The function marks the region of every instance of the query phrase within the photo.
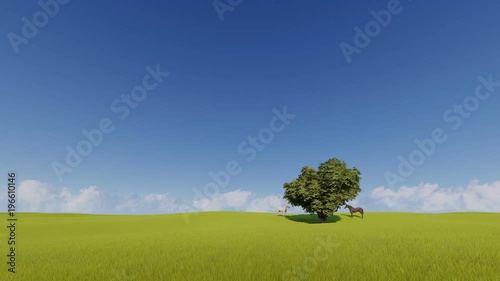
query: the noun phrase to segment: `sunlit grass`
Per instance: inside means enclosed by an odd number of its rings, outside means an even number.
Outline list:
[[[0,280],[202,280],[435,280],[500,280],[500,214],[479,213],[427,214],[393,213],[367,213],[363,219],[340,213],[330,219],[328,224],[320,224],[316,216],[304,215],[289,215],[288,219],[274,214],[225,212],[209,212],[191,215],[187,224],[182,215],[129,216],[56,214],[18,214],[18,232],[17,271],[16,275],[7,273],[7,264],[3,262]],[[7,251],[7,243],[2,235],[1,248],[2,254]]]

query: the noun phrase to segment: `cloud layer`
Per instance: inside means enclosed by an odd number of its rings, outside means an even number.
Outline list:
[[[210,198],[195,199],[191,202],[185,203],[167,194],[139,194],[117,195],[106,193],[95,186],[91,186],[72,192],[69,188],[55,189],[45,183],[35,180],[25,180],[18,185],[18,211],[27,212],[59,212],[82,213],[121,214],[146,214],[179,213],[190,211],[212,211],[229,210],[255,212],[275,212],[278,206],[285,206],[285,201],[277,195],[258,196],[251,192],[240,189],[216,195]],[[427,212],[463,212],[467,211],[500,212],[500,181],[482,184],[475,180],[464,187],[452,187],[444,188],[434,184],[427,183],[414,186],[402,186],[398,189],[394,190],[380,186],[372,190],[369,195],[370,203],[353,201],[352,205],[361,205],[370,209],[376,209],[388,211]],[[303,213],[303,209],[294,207],[289,210],[290,213]],[[0,194],[0,200],[5,201],[6,194]]]
[[[25,180],[20,183],[18,190],[19,210],[26,212],[37,212],[41,211],[50,212],[61,212],[84,213],[88,213],[100,207],[102,203],[102,193],[98,190],[96,186],[92,186],[85,188],[74,194],[67,188],[64,188],[59,191],[55,191],[47,184],[34,180]]]
[[[198,209],[204,211],[234,210],[253,212],[275,212],[279,206],[286,206],[286,202],[278,195],[270,195],[262,197],[259,197],[250,192],[238,189],[238,190],[220,194],[209,199],[193,200],[193,206]],[[295,208],[290,208],[289,212],[292,213],[303,212],[302,208]]]
[[[94,186],[90,186],[73,193],[69,188],[55,189],[45,183],[35,180],[25,180],[20,183],[17,190],[18,206],[18,211],[25,212],[66,212],[70,213],[135,214],[176,213],[190,211],[210,211],[231,210],[257,212],[274,212],[277,207],[286,204],[278,195],[271,195],[259,197],[249,191],[237,190],[219,194],[209,198],[194,200],[186,204],[168,194],[140,194],[116,195],[107,193]],[[301,208],[292,208],[291,212],[301,212]],[[0,200],[6,199],[4,194],[0,194]]]
[[[371,193],[370,197],[378,203],[386,207],[390,210],[397,211],[430,212],[464,212],[469,211],[492,212],[500,212],[500,180],[489,184],[480,184],[478,180],[474,180],[465,187],[455,187],[441,188],[436,184],[430,184],[428,183],[410,187],[406,186],[402,186],[396,191],[381,186],[374,189]]]

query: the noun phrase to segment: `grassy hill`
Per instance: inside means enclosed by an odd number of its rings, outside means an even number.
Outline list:
[[[7,266],[3,259],[0,280],[115,280],[119,281],[168,280],[412,280],[500,280],[500,214],[482,213],[422,214],[400,213],[366,213],[364,219],[341,214],[331,217],[328,224],[320,224],[315,215],[290,215],[286,218],[274,214],[229,212],[208,212],[190,215],[188,224],[182,214],[142,216],[84,215],[72,214],[18,214],[17,274],[7,273]],[[0,250],[6,262],[7,249],[5,229],[0,237]]]

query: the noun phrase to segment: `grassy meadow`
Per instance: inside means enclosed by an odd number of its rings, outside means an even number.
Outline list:
[[[168,280],[363,280],[500,280],[500,214],[484,213],[423,214],[401,213],[367,213],[363,219],[341,213],[329,218],[329,224],[320,224],[316,216],[304,215],[289,215],[285,218],[276,214],[228,212],[208,212],[189,215],[189,224],[181,214],[140,216],[57,214],[18,214],[17,245],[17,274],[7,273],[7,247],[5,229],[1,231],[0,244],[2,270],[0,280],[113,280],[117,281]]]

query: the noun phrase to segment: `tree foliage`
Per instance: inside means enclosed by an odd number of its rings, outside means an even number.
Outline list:
[[[356,197],[361,190],[360,185],[361,173],[356,167],[348,168],[346,162],[332,158],[320,164],[317,170],[308,166],[303,167],[299,176],[291,182],[284,184],[285,193],[284,196],[292,206],[301,206],[307,213],[317,213],[319,219],[324,223],[328,217],[338,210],[338,208]]]

